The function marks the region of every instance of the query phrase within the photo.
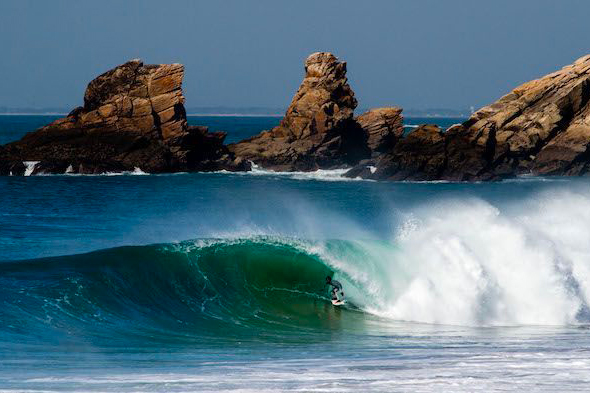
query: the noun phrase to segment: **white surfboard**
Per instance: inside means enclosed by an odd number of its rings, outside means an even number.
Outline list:
[[[332,304],[336,306],[339,306],[344,304],[346,302],[343,300],[338,299],[334,299],[330,301],[332,302]]]

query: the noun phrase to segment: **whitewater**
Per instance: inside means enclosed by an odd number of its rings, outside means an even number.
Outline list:
[[[343,170],[309,173],[274,173],[257,168],[249,174],[215,173],[103,176],[42,176],[0,177],[0,391],[264,391],[357,391],[458,392],[519,390],[528,391],[586,391],[590,376],[588,327],[590,320],[590,181],[585,178],[523,178],[497,183],[387,183],[342,178]],[[324,284],[327,275],[343,283],[348,306],[333,307]],[[214,119],[228,126],[239,119]]]

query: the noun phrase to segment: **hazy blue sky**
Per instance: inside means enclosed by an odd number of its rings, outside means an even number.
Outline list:
[[[133,58],[141,58],[148,63],[180,62],[186,65],[184,88],[188,106],[260,106],[285,107],[302,79],[304,58],[314,51],[330,51],[348,63],[349,79],[362,107],[400,105],[406,108],[462,108],[487,104],[521,83],[559,68],[590,52],[590,1],[510,0],[479,1],[475,0],[305,1],[258,0],[212,1],[48,1],[0,0],[0,106],[24,107],[73,106],[81,104],[85,86],[92,78],[114,66]]]

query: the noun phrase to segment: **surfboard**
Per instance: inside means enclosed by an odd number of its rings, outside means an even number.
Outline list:
[[[339,306],[345,304],[345,301],[343,300],[338,299],[334,299],[330,301],[332,302],[332,304],[336,306]]]

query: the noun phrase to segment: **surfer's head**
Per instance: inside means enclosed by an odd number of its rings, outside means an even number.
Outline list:
[[[326,283],[330,284],[329,283],[331,282],[331,278],[332,277],[328,276],[326,278]]]

